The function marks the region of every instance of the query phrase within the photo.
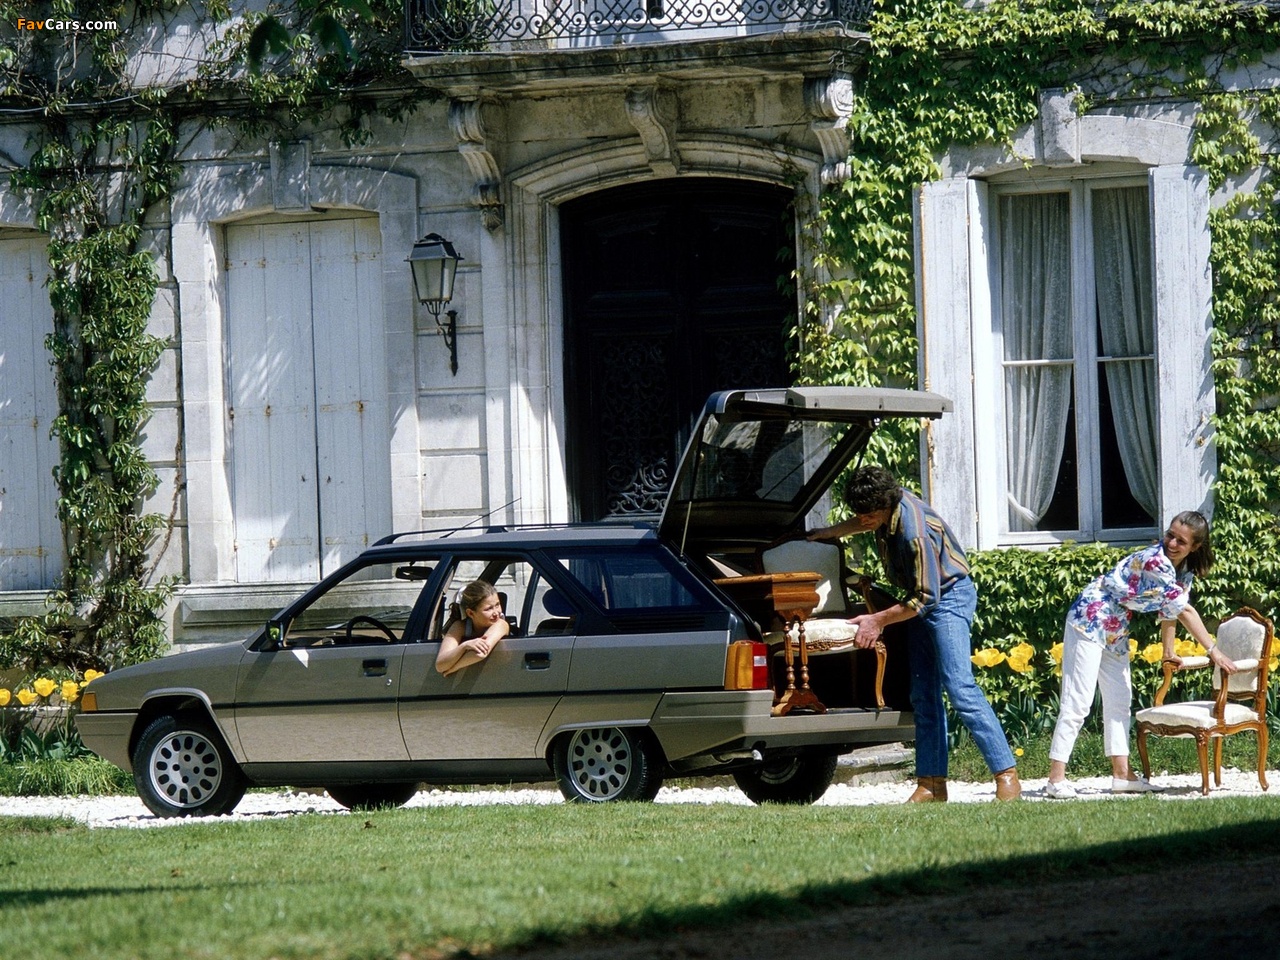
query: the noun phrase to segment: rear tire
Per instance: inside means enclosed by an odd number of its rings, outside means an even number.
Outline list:
[[[415,795],[418,787],[417,783],[364,783],[331,786],[326,788],[330,797],[341,805],[349,809],[391,809],[401,807]]]
[[[756,804],[774,803],[796,805],[812,804],[824,794],[834,779],[838,758],[834,755],[785,756],[733,773],[734,780],[745,795]]]
[[[569,802],[594,803],[621,801],[652,801],[662,786],[661,757],[646,731],[638,728],[603,727],[578,730],[558,739],[553,758],[553,768],[562,794]]]
[[[246,780],[218,731],[206,720],[165,715],[152,720],[139,738],[132,757],[135,785],[142,802],[159,817],[217,816],[229,813],[245,794]]]

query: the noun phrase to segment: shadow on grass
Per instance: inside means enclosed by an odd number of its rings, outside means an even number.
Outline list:
[[[242,881],[233,883],[207,884],[193,884],[185,886],[166,884],[123,886],[40,888],[25,890],[7,890],[4,894],[4,908],[32,908],[65,900],[73,909],[84,901],[109,899],[113,900],[134,895],[171,897],[176,894],[215,893],[223,894],[236,889],[258,889],[262,885],[255,881]]]
[[[1169,896],[1195,896],[1195,891],[1173,885],[1176,876],[1194,866],[1240,867],[1242,880],[1257,880],[1246,869],[1249,860],[1280,856],[1280,823],[1270,818],[1259,818],[1249,822],[1166,835],[1105,843],[1049,853],[942,866],[938,865],[840,882],[799,886],[782,893],[763,893],[727,899],[714,905],[684,905],[668,908],[647,908],[614,925],[587,924],[567,934],[564,927],[533,932],[527,940],[493,957],[515,957],[540,948],[559,948],[568,954],[578,945],[670,939],[675,931],[685,934],[707,933],[761,921],[802,922],[849,907],[881,906],[915,898],[965,894],[976,906],[991,894],[1068,882],[1093,882],[1164,873],[1161,885]],[[1273,956],[1269,945],[1264,953],[1232,953],[1236,957]],[[1274,915],[1271,926],[1280,928],[1280,915]],[[1162,957],[1186,956],[1175,949]]]

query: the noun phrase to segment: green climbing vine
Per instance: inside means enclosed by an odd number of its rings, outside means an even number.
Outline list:
[[[110,24],[116,28],[69,34],[55,29],[21,31],[0,46],[0,111],[30,135],[30,158],[10,175],[11,189],[32,202],[37,229],[47,234],[53,331],[46,342],[55,374],[59,412],[51,428],[61,452],[54,474],[65,545],[65,567],[42,615],[21,620],[0,637],[0,666],[103,669],[156,656],[167,642],[162,613],[176,583],[155,573],[174,514],[148,512],[146,505],[157,489],[157,476],[143,452],[148,382],[168,342],[148,328],[160,280],[155,260],[168,254],[162,222],[179,173],[181,150],[203,128],[224,125],[247,137],[291,133],[307,122],[333,117],[350,143],[367,136],[367,115],[401,116],[424,97],[399,66],[399,4],[358,0],[300,0],[236,18],[224,0],[212,0],[203,11],[222,28],[196,71],[140,84],[130,69],[143,28],[199,15],[176,1],[56,0],[44,6],[0,0],[3,21],[58,19]]]
[[[1229,90],[1221,78],[1280,46],[1280,22],[1269,7],[1216,0],[1098,4],[1076,0],[1003,0],[964,6],[952,0],[884,0],[871,26],[868,61],[856,80],[849,179],[828,197],[808,234],[817,238],[812,257],[829,280],[815,286],[800,324],[798,375],[804,382],[916,385],[912,196],[918,185],[941,176],[936,159],[951,145],[1012,147],[1015,133],[1036,118],[1041,89],[1077,89],[1081,110],[1132,103],[1150,96],[1195,107],[1192,161],[1204,168],[1219,199],[1210,217],[1214,300],[1213,368],[1218,405],[1215,421],[1219,473],[1214,487],[1217,566],[1195,594],[1201,610],[1216,620],[1246,602],[1274,616],[1280,597],[1280,364],[1276,363],[1280,322],[1280,219],[1275,184],[1280,103],[1271,90]],[[1027,639],[1035,646],[1041,670],[1050,668],[1047,651],[1060,637],[1061,617],[1072,596],[1119,550],[1068,545],[1051,551],[1000,550],[972,557],[981,598],[975,640],[1007,651]],[[918,434],[905,430],[887,436],[876,456],[904,476],[915,473]]]

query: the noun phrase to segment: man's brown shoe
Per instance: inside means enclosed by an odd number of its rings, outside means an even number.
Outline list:
[[[1022,790],[1016,769],[1012,767],[995,774],[996,796],[996,801],[1010,801],[1020,799]]]
[[[947,800],[947,779],[943,777],[918,777],[916,789],[906,802],[911,803],[944,802]]]

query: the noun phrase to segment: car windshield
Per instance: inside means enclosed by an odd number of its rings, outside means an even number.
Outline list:
[[[700,501],[720,500],[777,502],[784,503],[793,501],[834,447],[851,428],[850,424],[808,420],[723,418],[711,415],[705,422],[701,440],[701,458],[693,475],[693,497]],[[681,499],[688,499],[688,491],[681,491]]]

